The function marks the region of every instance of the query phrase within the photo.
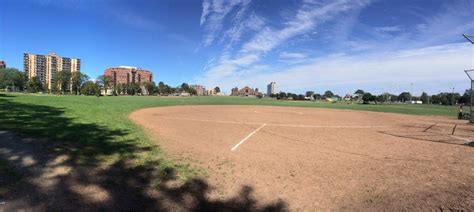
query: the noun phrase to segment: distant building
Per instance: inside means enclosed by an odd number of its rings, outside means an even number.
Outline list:
[[[198,96],[201,96],[206,94],[206,90],[204,86],[200,85],[190,85],[190,88],[192,88],[196,90]]]
[[[51,85],[56,82],[56,77],[58,73],[64,71],[73,73],[80,71],[81,67],[81,59],[63,57],[56,55],[54,52],[47,55],[40,55],[36,54],[24,53],[24,70],[28,77],[29,80],[34,77],[38,77],[41,82],[46,88],[51,90]]]
[[[206,95],[212,96],[210,95],[216,95],[216,93],[214,89],[212,87],[210,90],[209,88],[206,92]]]
[[[5,69],[6,67],[6,62],[4,61],[0,61],[0,69]]]
[[[254,89],[253,89],[248,86],[243,87],[245,88],[239,89],[236,87],[231,90],[231,96],[256,96],[260,94],[261,94],[258,90],[258,88]]]
[[[276,83],[277,82],[271,82],[271,83],[267,85],[267,95],[270,96],[270,95],[279,93],[278,86]]]
[[[113,85],[135,83],[142,85],[147,82],[152,82],[152,74],[150,71],[142,69],[136,67],[126,66],[117,66],[119,67],[115,67],[107,68],[104,72],[104,76],[108,76],[110,78],[112,86]]]
[[[344,101],[351,101],[353,97],[352,96],[351,94],[346,94],[343,98]]]

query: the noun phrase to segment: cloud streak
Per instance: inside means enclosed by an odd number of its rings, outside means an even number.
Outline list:
[[[203,9],[200,21],[200,25],[204,27],[204,35],[203,46],[208,46],[212,44],[221,33],[224,22],[232,12],[238,8],[241,8],[237,13],[237,18],[245,11],[247,7],[251,0],[236,0],[232,1],[216,0],[204,0],[202,4]]]

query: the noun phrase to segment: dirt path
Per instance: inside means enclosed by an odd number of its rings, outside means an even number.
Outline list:
[[[143,126],[154,136],[157,143],[167,152],[178,160],[188,161],[208,171],[207,178],[209,183],[217,188],[210,196],[217,199],[225,199],[236,192],[243,185],[249,185],[255,192],[256,199],[263,203],[281,199],[293,210],[321,210],[336,209],[359,210],[430,210],[449,209],[474,210],[474,148],[463,145],[474,138],[474,126],[459,121],[443,118],[342,110],[255,106],[185,106],[181,107],[154,108],[136,111],[131,115],[131,119]]]

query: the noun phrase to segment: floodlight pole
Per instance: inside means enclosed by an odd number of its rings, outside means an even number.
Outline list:
[[[466,75],[468,76],[471,82],[471,88],[469,93],[470,95],[470,116],[471,114],[470,122],[473,123],[474,123],[473,107],[474,99],[473,91],[474,87],[474,81],[472,76],[468,73],[470,72],[474,72],[474,69],[470,70],[465,70]],[[474,36],[470,35],[462,34],[464,38],[465,38],[472,44],[474,44]]]

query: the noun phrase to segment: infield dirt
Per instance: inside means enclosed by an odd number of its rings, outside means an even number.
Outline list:
[[[317,210],[336,209],[359,210],[447,210],[451,209],[474,210],[474,148],[465,144],[474,140],[474,126],[455,119],[345,110],[260,106],[176,106],[144,109],[131,113],[130,118],[145,128],[161,148],[176,160],[186,161],[205,170],[204,178],[215,189],[207,195],[209,199],[230,198],[245,187],[250,189],[257,200],[262,203],[281,200],[292,210]]]

